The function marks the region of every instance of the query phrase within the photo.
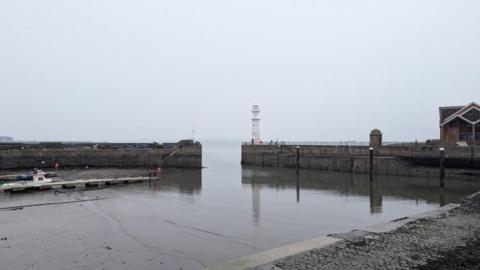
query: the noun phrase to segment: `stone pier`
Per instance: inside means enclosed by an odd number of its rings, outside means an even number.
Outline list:
[[[6,143],[0,144],[0,169],[4,170],[41,168],[70,167],[142,167],[149,168],[160,167],[165,168],[169,167],[184,168],[202,168],[202,147],[200,143],[186,140],[175,143],[166,143],[162,144],[152,143],[147,144],[141,143],[37,143],[33,144],[17,143]]]
[[[252,144],[246,143],[242,145],[242,164],[247,165],[282,167],[289,167],[293,168],[297,166],[297,149],[299,153],[298,166],[303,169],[316,169],[369,174],[369,148],[374,147],[374,166],[373,170],[375,175],[409,176],[414,177],[430,177],[435,178],[440,177],[439,163],[440,159],[440,146],[421,144],[383,144],[380,130],[373,130],[370,136],[370,145],[334,145],[282,143],[258,144]],[[480,147],[476,146],[463,147],[457,146],[445,146],[445,177],[463,177],[480,178]]]

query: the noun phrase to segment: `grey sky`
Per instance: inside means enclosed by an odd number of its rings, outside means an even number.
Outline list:
[[[268,0],[260,1],[191,0],[149,1],[102,0],[54,1],[1,0],[0,5],[0,75],[1,107],[0,134],[22,139],[52,140],[163,141],[190,137],[193,127],[199,139],[249,139],[251,130],[250,107],[257,102],[262,108],[261,134],[264,139],[305,140],[366,140],[372,128],[381,128],[387,140],[405,140],[438,138],[438,105],[462,105],[472,101],[480,102],[480,1],[429,0],[369,1]]]

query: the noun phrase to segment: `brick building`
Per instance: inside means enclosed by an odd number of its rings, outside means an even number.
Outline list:
[[[439,108],[440,118],[440,139],[441,143],[449,145],[464,144],[472,145],[475,144],[480,144],[480,105],[473,102],[465,106],[459,106],[441,107]]]

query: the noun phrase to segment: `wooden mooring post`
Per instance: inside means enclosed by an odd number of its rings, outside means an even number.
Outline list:
[[[440,176],[439,174],[440,182],[440,187],[442,187],[443,188],[445,184],[444,182],[445,172],[445,150],[444,148],[440,148],[439,150],[440,154],[439,166],[440,170]]]
[[[300,155],[300,146],[296,146],[296,174],[299,175],[299,171]]]

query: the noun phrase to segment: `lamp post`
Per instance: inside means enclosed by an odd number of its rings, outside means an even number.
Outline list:
[[[370,180],[373,180],[374,162],[374,149],[375,148],[371,147],[369,149],[369,176]]]
[[[440,169],[440,187],[442,187],[443,189],[444,185],[445,168],[445,152],[444,154],[445,149],[443,147],[439,149],[440,155],[439,165]]]

